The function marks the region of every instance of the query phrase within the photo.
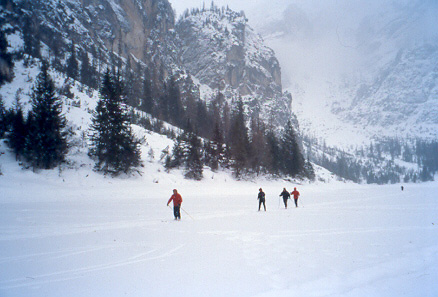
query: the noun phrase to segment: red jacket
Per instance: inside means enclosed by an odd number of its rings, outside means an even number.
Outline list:
[[[180,194],[178,192],[177,194],[173,194],[169,200],[167,204],[169,204],[173,199],[173,205],[176,206],[181,205],[182,201],[182,198]]]
[[[294,197],[294,199],[298,199],[298,198],[300,194],[297,190],[293,190],[295,191],[291,192],[291,195],[295,196]]]

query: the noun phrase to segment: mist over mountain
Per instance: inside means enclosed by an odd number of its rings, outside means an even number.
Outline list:
[[[268,44],[274,48],[283,67],[284,83],[294,96],[294,111],[298,114],[304,128],[310,133],[318,134],[329,139],[333,144],[351,142],[352,138],[342,137],[343,131],[358,133],[364,136],[360,139],[353,138],[353,142],[384,136],[436,138],[438,99],[438,74],[436,66],[438,37],[435,30],[437,23],[436,17],[438,6],[435,1],[370,2],[365,5],[361,0],[353,3],[341,3],[329,8],[316,12],[308,7],[292,4],[285,8],[280,18],[261,26]]]
[[[291,93],[293,98],[292,110],[297,114],[304,132],[318,135],[334,145],[354,144],[367,142],[378,137],[418,137],[430,139],[437,139],[437,113],[438,105],[436,60],[437,48],[438,5],[436,1],[333,1],[288,1],[284,0],[262,1],[227,1],[217,0],[217,4],[227,4],[235,10],[244,10],[251,24],[264,38],[268,46],[273,48],[282,68],[282,86]],[[183,3],[171,3],[179,12]]]

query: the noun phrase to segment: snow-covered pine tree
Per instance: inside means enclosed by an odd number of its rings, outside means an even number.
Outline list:
[[[185,128],[181,134],[176,137],[172,151],[171,161],[170,162],[168,168],[178,168],[183,165],[186,165],[187,158],[188,158],[190,142],[190,134],[193,133],[193,127],[189,118],[186,123]]]
[[[62,112],[62,102],[56,95],[54,82],[49,74],[48,61],[42,61],[41,72],[37,77],[36,82],[31,95],[32,103],[32,109],[28,118],[28,132],[24,152],[26,158],[34,168],[50,169],[55,167],[63,161],[67,152],[67,143],[66,120]]]
[[[186,144],[187,142],[184,134],[183,134],[176,136],[172,150],[172,154],[166,162],[166,168],[169,169],[173,168],[177,168],[184,164],[186,152],[185,153],[186,148]]]
[[[304,168],[305,176],[311,180],[315,180],[316,175],[313,166],[310,161],[310,159],[307,159],[304,165]]]
[[[91,142],[89,154],[96,159],[95,170],[117,175],[123,172],[127,173],[141,164],[140,156],[139,141],[133,134],[130,125],[129,116],[124,104],[122,93],[118,88],[120,84],[115,76],[111,75],[108,69],[104,76],[100,93],[100,98],[93,116],[91,128]]]

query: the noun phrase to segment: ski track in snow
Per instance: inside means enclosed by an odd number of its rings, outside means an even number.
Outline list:
[[[33,277],[26,277],[33,280],[31,284],[32,286],[69,280],[84,277],[86,273],[91,273],[103,270],[118,268],[124,266],[128,266],[133,264],[137,264],[153,260],[169,257],[183,247],[185,245],[180,245],[172,250],[149,257],[146,257],[157,252],[155,249],[148,252],[136,255],[129,258],[117,261],[99,265],[94,265],[85,267],[78,269],[65,270],[46,274],[31,276]],[[18,279],[13,279],[6,281],[0,281],[0,287],[5,289],[17,288],[30,285],[22,282],[28,280]]]

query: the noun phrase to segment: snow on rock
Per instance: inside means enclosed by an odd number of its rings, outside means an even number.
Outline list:
[[[245,15],[225,8],[221,9],[215,7],[209,10],[196,10],[186,14],[176,23],[176,30],[182,43],[181,56],[181,61],[185,68],[202,84],[214,90],[222,92],[226,98],[237,98],[241,96],[251,114],[259,113],[264,120],[283,125],[291,118],[291,94],[282,91],[280,66],[272,49],[268,48],[261,37],[248,25]],[[206,97],[207,101],[213,99]]]

